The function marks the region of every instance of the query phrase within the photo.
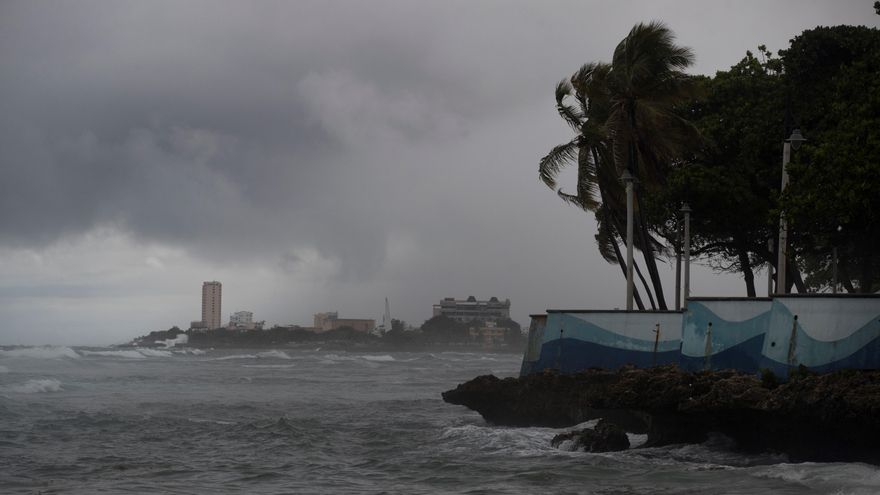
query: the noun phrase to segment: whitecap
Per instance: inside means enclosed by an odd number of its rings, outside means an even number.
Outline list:
[[[287,359],[291,359],[293,358],[283,351],[275,350],[266,351],[257,354],[257,358],[268,358]]]
[[[168,351],[146,348],[137,348],[139,349],[120,350],[90,351],[86,350],[81,351],[84,356],[111,357],[129,359],[144,359],[150,357],[170,357],[173,355]]]
[[[214,358],[210,360],[219,361],[231,360],[246,359],[256,359],[258,355],[250,354],[239,354],[235,355],[231,355]]]
[[[0,349],[0,357],[15,358],[50,359],[67,358],[77,359],[81,357],[75,350],[69,347],[59,346],[38,346],[36,347],[21,347],[4,350]]]
[[[50,378],[51,379],[35,379],[29,380],[23,384],[10,387],[12,391],[20,393],[35,393],[56,392],[61,391],[61,383],[59,380]]]
[[[368,361],[381,362],[389,362],[396,361],[395,358],[389,355],[365,355],[361,358]]]
[[[166,348],[173,347],[179,344],[183,345],[188,343],[188,335],[184,334],[179,334],[173,339],[169,339],[160,341],[156,341],[156,344],[164,345]]]
[[[85,350],[81,351],[84,356],[113,357],[133,359],[143,359],[146,357],[138,350],[125,350],[103,351],[92,351]]]
[[[296,364],[288,364],[266,365],[251,365],[245,364],[241,367],[247,368],[268,369],[284,369],[293,368],[297,366]]]
[[[779,479],[788,482],[801,484],[812,488],[831,489],[838,489],[839,493],[856,494],[874,494],[880,492],[880,470],[870,465],[857,463],[817,463],[808,462],[793,464],[785,463],[758,467],[751,470],[753,475],[763,478]]]
[[[144,356],[149,357],[172,357],[173,355],[171,352],[163,350],[154,349],[146,348],[138,349]]]

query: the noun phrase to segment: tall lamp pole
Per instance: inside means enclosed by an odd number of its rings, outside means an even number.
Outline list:
[[[777,244],[778,259],[777,264],[777,277],[776,294],[785,294],[787,291],[786,276],[787,248],[787,223],[784,212],[780,212],[780,219],[779,240]],[[783,148],[783,156],[782,177],[780,195],[783,193],[789,181],[787,166],[790,161],[791,151],[797,150],[806,139],[802,135],[799,129],[794,129],[788,139],[785,140]]]
[[[684,219],[684,286],[683,309],[687,309],[688,305],[688,298],[690,294],[690,214],[692,210],[687,203],[684,203],[680,211],[683,213]]]
[[[633,295],[634,291],[633,278],[633,196],[633,189],[636,178],[631,174],[629,170],[624,170],[621,176],[621,180],[625,183],[626,191],[627,217],[627,236],[626,240],[627,246],[627,264],[626,309],[629,311],[633,310]]]

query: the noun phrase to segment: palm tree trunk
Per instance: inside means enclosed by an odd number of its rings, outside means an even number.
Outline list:
[[[612,242],[614,249],[616,258],[624,276],[625,279],[627,272],[626,264],[623,257],[615,238],[615,240]],[[644,310],[645,308],[637,288],[634,288],[633,294],[634,296],[634,300],[639,310]]]
[[[635,197],[636,208],[638,212],[637,224],[642,245],[641,249],[657,300],[657,306],[662,310],[668,310],[664,296],[659,271],[657,267],[651,242],[651,237],[644,219],[643,211],[641,207],[638,193]]]
[[[650,288],[647,282],[642,273],[641,269],[639,268],[637,263],[634,263],[634,269],[641,282],[645,288],[647,295],[648,295],[652,310],[656,310],[657,308],[655,301],[651,293]]]
[[[657,300],[658,305],[661,310],[667,309],[659,274],[657,268],[650,237],[644,217],[639,198],[640,196],[637,190],[634,195],[635,199],[635,207],[638,213],[638,228],[642,243],[642,251]],[[629,161],[628,165],[630,172],[634,177],[638,177],[638,159],[636,141],[637,137],[635,111],[635,105],[631,102],[628,109],[628,112],[632,134],[629,143]]]

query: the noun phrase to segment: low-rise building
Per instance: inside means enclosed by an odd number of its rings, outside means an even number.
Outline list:
[[[230,315],[230,320],[226,328],[244,330],[262,330],[264,323],[263,321],[253,322],[253,313],[249,311],[239,311]]]
[[[474,296],[470,296],[464,300],[458,300],[454,298],[445,298],[438,304],[433,305],[433,316],[444,316],[460,322],[468,322],[474,320],[495,321],[502,319],[509,319],[510,311],[510,300],[501,301],[495,297],[485,300],[477,300]]]
[[[314,330],[317,332],[324,332],[341,328],[348,327],[360,332],[371,333],[375,328],[375,319],[344,319],[338,317],[338,312],[326,312],[324,313],[316,313],[314,316]]]

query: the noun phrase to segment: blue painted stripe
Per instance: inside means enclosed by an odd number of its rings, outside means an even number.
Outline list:
[[[544,329],[543,344],[545,345],[556,340],[561,336],[565,339],[574,339],[599,345],[605,347],[628,351],[653,353],[654,341],[638,339],[627,337],[603,328],[582,319],[563,313],[553,313],[548,316],[548,320]],[[680,340],[661,340],[658,344],[658,351],[663,352],[680,351]],[[680,331],[676,327],[675,332]],[[564,332],[559,331],[564,328]]]
[[[761,360],[761,353],[764,337],[763,335],[758,335],[737,345],[712,354],[709,364],[711,370],[733,369],[749,373],[753,373],[759,371]],[[688,371],[698,371],[706,369],[707,361],[704,356],[700,357],[688,356],[682,353],[679,363],[680,367]]]
[[[573,373],[586,369],[595,367],[613,369],[629,364],[642,368],[654,366],[655,362],[654,352],[646,352],[608,347],[576,339],[563,338],[545,343],[542,347],[540,359],[531,365],[532,372],[539,372],[545,369],[554,369],[564,373]],[[660,352],[656,353],[656,365],[678,364],[679,350]]]
[[[682,353],[684,357],[703,358],[705,354],[705,347],[708,324],[712,322],[712,339],[711,344],[713,355],[738,346],[757,337],[762,336],[766,333],[770,319],[770,309],[750,319],[739,321],[731,321],[725,320],[701,304],[695,302],[690,304],[688,308],[688,315],[684,321]],[[756,357],[760,357],[760,348]]]

